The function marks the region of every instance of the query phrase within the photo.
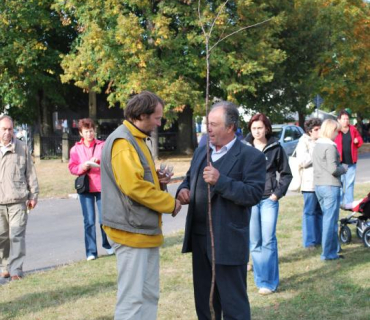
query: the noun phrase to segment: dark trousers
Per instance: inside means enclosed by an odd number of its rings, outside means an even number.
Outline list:
[[[246,264],[234,266],[226,265],[216,265],[216,274],[214,298],[214,308],[217,319],[232,320],[250,320],[250,308],[247,294],[246,271]],[[209,302],[212,275],[211,262],[207,255],[206,248],[206,236],[192,234],[192,246],[193,278],[195,303],[198,319],[203,320],[207,320],[211,319],[210,315]]]

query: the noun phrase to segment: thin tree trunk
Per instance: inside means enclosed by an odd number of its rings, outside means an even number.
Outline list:
[[[95,121],[96,121],[97,117],[97,101],[96,92],[89,90],[89,118],[90,118]]]
[[[206,65],[207,69],[206,78],[206,97],[205,101],[206,113],[206,122],[207,130],[208,132],[209,122],[208,116],[209,112],[209,89],[210,83],[209,79],[210,71],[210,61],[211,51],[221,42],[233,35],[250,28],[263,24],[271,19],[266,20],[260,23],[255,24],[250,26],[243,27],[225,36],[221,37],[210,47],[210,39],[212,35],[212,31],[215,26],[218,19],[221,13],[225,8],[229,0],[226,0],[220,8],[216,16],[212,22],[207,30],[205,25],[202,21],[202,17],[200,7],[200,0],[198,0],[198,11],[199,21],[203,34],[205,38],[206,54]],[[209,227],[211,246],[211,256],[212,276],[210,293],[209,304],[210,312],[211,316],[211,320],[215,320],[215,313],[213,303],[216,273],[215,264],[215,249],[213,227],[212,219],[211,194],[210,186],[208,183],[207,193],[208,191],[208,215]],[[207,166],[211,165],[210,164],[209,139],[209,135],[207,133]]]

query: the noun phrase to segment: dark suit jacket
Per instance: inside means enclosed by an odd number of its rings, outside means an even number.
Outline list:
[[[220,173],[220,177],[215,185],[211,187],[211,199],[213,227],[215,242],[215,258],[216,264],[231,265],[241,265],[248,262],[249,250],[249,224],[251,207],[256,204],[261,200],[263,193],[265,184],[266,164],[264,155],[258,150],[242,143],[237,139],[233,146],[224,157],[224,161],[219,169]],[[185,234],[182,252],[191,252],[191,230],[194,211],[194,198],[199,168],[206,155],[206,146],[196,149],[193,157],[190,168],[186,175],[186,177],[179,187],[177,192],[184,188],[190,189],[190,202],[186,222]],[[208,256],[211,257],[211,251],[210,238],[208,230],[208,218],[207,220],[207,248]]]

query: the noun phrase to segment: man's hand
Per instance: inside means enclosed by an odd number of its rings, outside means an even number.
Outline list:
[[[205,182],[211,185],[215,185],[216,184],[218,180],[220,175],[219,171],[210,164],[210,166],[206,166],[204,169],[203,173],[203,177]]]
[[[180,190],[177,196],[177,198],[183,206],[190,203],[190,190],[185,188]]]
[[[37,200],[27,200],[26,205],[28,210],[29,209],[34,209],[37,203]]]
[[[160,183],[166,185],[170,182],[171,179],[174,174],[174,173],[170,172],[172,173],[163,173],[159,170],[157,170],[157,175]]]
[[[172,217],[175,217],[181,209],[182,206],[181,205],[180,201],[176,199],[175,208],[172,214]]]
[[[358,139],[356,138],[354,138],[353,142],[355,143],[353,144],[358,144]]]
[[[276,195],[275,194],[271,194],[269,198],[270,200],[274,201],[278,201],[278,199]]]

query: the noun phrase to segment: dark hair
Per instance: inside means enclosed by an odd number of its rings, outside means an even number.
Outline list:
[[[126,119],[131,121],[136,120],[140,120],[141,115],[150,115],[154,113],[156,108],[159,104],[164,108],[164,104],[163,100],[153,93],[148,91],[142,91],[142,92],[132,97],[128,102],[125,109],[124,114]]]
[[[350,119],[350,114],[345,110],[344,109],[340,111],[338,115],[337,119],[342,119],[340,118],[344,115],[347,115]]]
[[[239,124],[239,113],[238,108],[234,103],[226,101],[221,101],[216,103],[211,107],[211,111],[217,108],[223,108],[224,112],[225,120],[225,127],[233,127],[233,130],[235,133],[237,129]]]
[[[80,119],[78,123],[78,128],[79,132],[82,132],[83,129],[89,129],[91,128],[95,130],[95,124],[93,120],[89,118],[82,118],[84,119]]]
[[[251,132],[251,127],[253,123],[254,122],[259,121],[263,122],[263,123],[266,128],[266,132],[265,136],[268,140],[271,136],[272,132],[272,128],[270,120],[267,117],[267,116],[262,113],[258,113],[251,118],[248,125],[248,128]]]
[[[312,118],[306,121],[305,120],[304,126],[305,132],[308,134],[312,131],[314,127],[320,127],[322,123],[322,120],[318,118]]]

